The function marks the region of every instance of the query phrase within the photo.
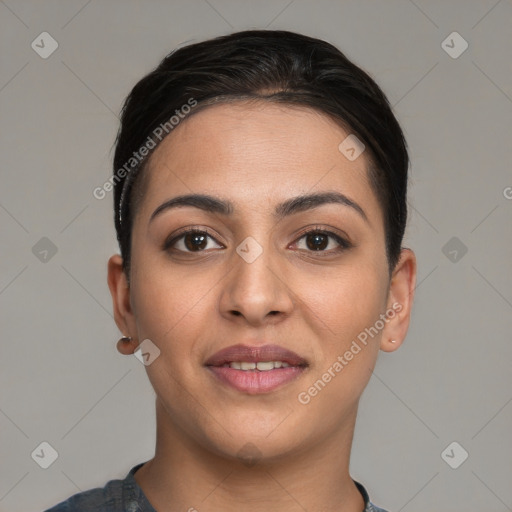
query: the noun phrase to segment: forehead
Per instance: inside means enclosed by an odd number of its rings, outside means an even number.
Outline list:
[[[313,109],[258,101],[219,104],[207,107],[182,121],[155,150],[148,164],[143,205],[147,211],[170,197],[190,193],[207,193],[229,199],[241,208],[261,209],[295,195],[336,189],[364,205],[369,217],[381,216],[375,195],[370,188],[367,169],[368,159],[364,152],[352,161],[339,148],[351,133],[327,116]]]

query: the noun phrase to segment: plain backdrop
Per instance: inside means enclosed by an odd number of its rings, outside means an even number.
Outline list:
[[[106,279],[106,259],[118,250],[113,225],[111,192],[103,201],[93,198],[93,189],[103,184],[111,171],[112,150],[121,104],[133,85],[173,49],[187,43],[248,28],[288,29],[328,40],[373,76],[385,91],[404,130],[411,154],[410,217],[405,244],[417,251],[419,276],[411,327],[406,342],[395,354],[382,353],[361,402],[351,461],[351,475],[365,484],[374,503],[395,512],[504,512],[512,509],[512,380],[510,368],[512,352],[512,59],[512,1],[396,0],[384,1],[284,0],[66,1],[4,0],[0,2],[1,233],[0,284],[1,331],[0,390],[0,511],[40,511],[74,494],[124,476],[133,465],[152,458],[155,439],[154,396],[143,367],[135,357],[123,357],[114,349],[119,333],[113,321]],[[50,458],[54,449],[58,458],[46,469],[41,468],[41,449]]]

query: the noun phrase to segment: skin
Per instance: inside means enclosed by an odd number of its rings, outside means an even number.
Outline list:
[[[157,436],[155,456],[134,475],[149,500],[158,511],[304,511],[361,512],[365,505],[348,472],[349,459],[359,399],[370,378],[379,351],[396,351],[407,334],[416,278],[415,253],[404,248],[390,279],[386,255],[383,214],[368,181],[365,154],[350,162],[337,148],[348,134],[325,115],[309,109],[262,103],[239,102],[208,107],[184,120],[157,148],[149,161],[146,188],[133,225],[131,273],[129,286],[118,254],[109,259],[108,278],[117,326],[133,342],[117,344],[121,353],[131,355],[142,340],[150,339],[162,353],[145,369],[156,394]],[[310,363],[304,373],[271,393],[252,395],[235,390],[218,381],[203,365],[213,353],[237,343],[256,345],[274,343],[296,352]],[[326,372],[365,328],[372,326],[396,302],[402,307],[351,361],[306,405],[297,398]],[[276,220],[272,213],[276,205],[297,195],[326,191],[340,192],[357,202],[366,214],[367,221],[350,206],[326,204]],[[233,202],[233,215],[213,214],[190,206],[164,211],[150,222],[151,213],[169,198],[191,193],[209,194]],[[213,235],[203,252],[187,252],[182,238],[173,249],[162,248],[168,236],[192,225]],[[352,242],[352,247],[336,252],[340,245],[331,237],[322,252],[310,249],[303,229],[317,227],[336,233]],[[250,264],[236,253],[237,245],[251,235],[264,251]],[[257,460],[253,465],[241,459],[238,452],[252,442]]]

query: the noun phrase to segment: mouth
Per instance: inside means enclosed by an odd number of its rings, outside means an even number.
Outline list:
[[[307,361],[296,353],[276,345],[253,346],[235,345],[217,352],[206,361],[205,366],[220,382],[247,394],[257,394],[270,392],[295,379],[303,373],[308,365]]]

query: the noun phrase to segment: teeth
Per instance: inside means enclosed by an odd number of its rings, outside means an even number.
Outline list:
[[[250,370],[268,371],[276,368],[287,367],[291,366],[288,363],[280,361],[269,361],[265,362],[257,362],[259,363],[251,362],[232,362],[223,366],[228,366],[234,369],[247,371]]]
[[[261,371],[266,371],[274,369],[274,362],[258,362],[256,365],[257,369]]]

